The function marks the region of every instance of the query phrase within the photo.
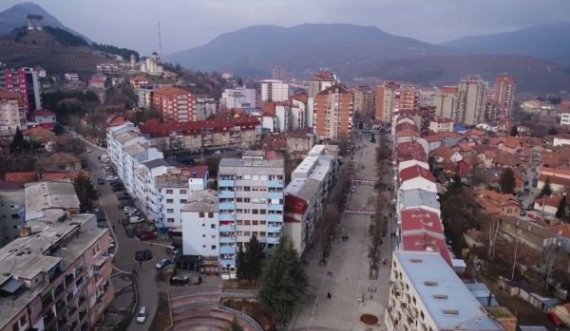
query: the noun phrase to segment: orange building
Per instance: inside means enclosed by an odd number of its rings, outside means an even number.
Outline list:
[[[339,84],[335,84],[317,94],[315,101],[315,121],[316,133],[319,139],[328,139],[336,141],[351,134],[352,126],[353,94],[347,88]]]
[[[495,82],[495,103],[497,107],[497,114],[499,118],[505,118],[510,116],[512,112],[515,99],[516,85],[513,77],[505,74],[498,76]]]
[[[387,82],[377,87],[376,100],[376,106],[375,119],[380,121],[384,123],[391,123],[394,111],[394,109],[398,107],[398,100],[397,96],[400,85],[394,82]]]
[[[163,87],[155,91],[153,95],[153,104],[156,110],[160,112],[162,119],[166,122],[172,122],[181,123],[193,121],[195,120],[195,114],[196,98],[190,91],[176,87]]]

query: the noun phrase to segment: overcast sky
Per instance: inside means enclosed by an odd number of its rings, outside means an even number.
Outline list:
[[[464,36],[509,31],[528,26],[556,22],[569,21],[570,0],[34,0],[42,7],[56,17],[65,25],[87,36],[94,41],[132,48],[147,54],[158,48],[158,21],[162,22],[162,53],[166,54],[204,44],[221,33],[233,31],[250,25],[267,24],[289,26],[305,23],[351,23],[363,25],[374,25],[388,32],[429,42],[437,43]],[[0,11],[20,2],[16,0],[0,0]]]

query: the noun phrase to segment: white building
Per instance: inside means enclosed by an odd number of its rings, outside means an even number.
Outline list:
[[[219,199],[216,191],[210,190],[200,190],[192,193],[187,202],[182,208],[181,214],[182,216],[182,239],[183,245],[182,247],[184,255],[198,255],[206,257],[217,257],[219,253],[219,247],[218,210]]]
[[[315,241],[316,237],[315,230],[318,219],[322,216],[338,166],[338,146],[332,145],[315,145],[309,152],[307,156],[297,167],[292,173],[292,179],[285,189],[285,232],[291,239],[296,250],[302,255],[305,251],[306,247]]]
[[[277,132],[285,132],[290,130],[291,128],[292,117],[290,105],[286,104],[277,104],[275,106],[276,128]]]
[[[196,95],[196,104],[194,112],[194,117],[196,121],[207,120],[211,116],[217,114],[217,103],[214,98],[204,95]]]
[[[158,88],[154,85],[151,85],[147,84],[148,85],[142,85],[135,89],[135,91],[137,95],[137,106],[143,108],[147,108],[151,107],[153,98],[153,95],[154,91]]]
[[[308,127],[308,107],[307,102],[300,97],[293,96],[291,100],[291,122],[290,126],[291,130],[300,130],[304,129]]]
[[[564,113],[560,113],[560,125],[570,125],[570,112],[562,112]]]
[[[160,61],[160,59],[157,52],[153,52],[151,56],[142,60],[141,63],[140,67],[140,71],[151,75],[161,75],[164,71],[163,66],[159,65]]]
[[[20,95],[16,93],[0,90],[0,136],[9,135],[13,135],[18,127],[21,129],[26,129],[22,126],[26,123],[25,113],[26,115],[26,110],[20,102]]]
[[[560,146],[570,145],[570,135],[561,134],[554,137],[553,142],[553,147]]]
[[[168,172],[168,170],[180,166],[179,163],[171,160],[155,159],[155,160],[143,162],[137,168],[135,172],[135,195],[139,203],[139,207],[146,215],[148,219],[156,222],[158,227],[163,218],[158,195],[158,189],[155,184],[155,178]]]
[[[238,108],[256,108],[256,93],[255,89],[249,89],[245,87],[238,87],[231,89],[226,89],[223,93],[219,104],[227,109]]]
[[[453,128],[454,124],[452,119],[441,117],[439,117],[435,119],[430,121],[429,126],[429,130],[435,133],[448,132],[453,132]]]
[[[261,102],[280,102],[287,101],[289,97],[289,84],[286,83],[280,80],[273,79],[261,80]]]
[[[424,252],[394,251],[390,281],[389,301],[385,313],[385,324],[388,331],[425,331],[448,330],[477,331],[499,331],[503,330],[502,326],[492,317],[487,312],[440,254],[436,252]]]

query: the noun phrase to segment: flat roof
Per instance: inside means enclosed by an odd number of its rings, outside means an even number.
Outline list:
[[[301,198],[307,202],[312,201],[315,196],[319,191],[321,184],[321,182],[317,180],[309,178],[298,178],[291,181],[287,186],[284,191],[285,194],[289,194]]]
[[[66,209],[79,209],[80,203],[74,188],[73,183],[69,182],[34,182],[25,184],[25,208],[26,220],[30,220],[46,216],[51,213],[54,216],[49,210],[55,210],[54,213],[59,214]]]
[[[438,253],[418,252],[394,251],[394,258],[401,266],[403,271],[418,295],[438,329],[443,330],[458,330],[499,331],[504,329],[489,315],[485,309],[471,293],[467,287]]]
[[[230,168],[237,167],[264,168],[284,168],[284,159],[270,159],[272,160],[264,159],[254,159],[248,158],[244,159],[236,158],[222,158],[219,165],[220,168],[226,167]]]
[[[405,208],[421,207],[423,206],[428,207],[439,210],[440,206],[437,194],[432,192],[420,189],[414,189],[412,190],[401,190],[402,194],[402,201]]]
[[[202,190],[193,192],[190,196],[187,203],[181,207],[181,211],[186,212],[218,212],[218,207],[219,199],[216,191],[208,189],[209,190]]]

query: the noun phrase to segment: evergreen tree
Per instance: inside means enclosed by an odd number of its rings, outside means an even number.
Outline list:
[[[566,195],[564,195],[559,202],[557,210],[555,216],[559,219],[565,219],[567,211],[567,204]]]
[[[230,324],[226,329],[225,327],[225,331],[244,331],[244,329],[239,323],[235,314]]]
[[[262,270],[263,247],[254,234],[251,238],[247,250],[245,254],[245,259],[247,262],[247,273],[244,277],[249,281],[256,281],[261,277]]]
[[[499,179],[499,184],[501,188],[501,192],[504,193],[512,194],[513,193],[516,186],[516,182],[513,170],[509,167],[504,169]]]
[[[548,196],[552,195],[553,192],[552,189],[550,182],[550,177],[547,177],[547,179],[540,193],[540,196]]]
[[[87,175],[81,172],[80,172],[74,180],[73,183],[76,193],[80,203],[80,211],[85,212],[93,208],[93,202],[97,197],[97,192],[95,188]]]
[[[240,244],[239,249],[236,258],[237,278],[240,279],[246,279],[248,274],[249,274],[248,270],[248,266],[246,256],[241,245]]]
[[[259,298],[262,304],[271,311],[279,322],[284,325],[292,315],[296,305],[305,294],[308,285],[307,278],[297,252],[289,238],[283,236],[279,244],[274,248],[273,253],[263,271],[261,279],[261,284],[259,292]]]
[[[10,153],[17,153],[29,150],[30,146],[29,142],[25,140],[23,134],[18,126],[14,135],[12,141],[9,146]]]
[[[518,128],[515,124],[511,129],[510,134],[510,136],[514,136],[513,137],[518,135]]]

